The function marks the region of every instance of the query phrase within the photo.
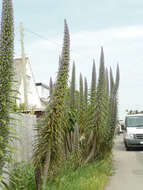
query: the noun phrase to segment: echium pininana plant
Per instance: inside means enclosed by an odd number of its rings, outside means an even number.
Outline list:
[[[106,68],[105,75],[106,84],[107,94],[109,97],[109,81],[108,72],[108,68]]]
[[[110,132],[108,141],[110,142],[109,146],[110,145],[109,149],[111,150],[113,145],[113,139],[115,131],[116,123],[117,125],[118,111],[118,93],[119,83],[120,75],[119,70],[119,66],[117,66],[116,77],[115,83],[114,81],[111,67],[110,70],[110,89],[109,106],[109,120]]]
[[[99,72],[98,87],[97,85],[96,101],[95,118],[95,130],[94,128],[96,139],[96,153],[100,155],[99,156],[103,157],[105,155],[107,139],[108,131],[108,126],[107,128],[108,120],[108,112],[109,110],[108,99],[106,87],[105,74],[104,57],[103,47],[102,49],[101,47],[100,67]]]
[[[13,9],[12,0],[3,0],[2,3],[2,16],[1,21],[0,42],[0,175],[1,175],[4,164],[6,160],[6,155],[8,139],[10,131],[9,126],[8,128],[9,120],[9,115],[11,107],[12,107],[11,102],[12,85],[13,77],[13,62],[14,42],[14,32],[13,13]]]
[[[65,99],[65,110],[64,108],[65,113],[65,117],[64,119],[67,124],[67,127],[65,129],[65,136],[64,141],[65,141],[64,145],[65,145],[64,147],[66,158],[68,154],[72,152],[74,148],[73,145],[73,138],[72,138],[75,126],[76,121],[76,117],[75,102],[75,63],[73,60],[72,73],[70,85],[70,88],[67,89],[67,91]]]
[[[84,97],[85,109],[87,109],[88,101],[88,87],[87,78],[85,76],[84,81]]]
[[[84,153],[85,157],[88,156],[88,157],[86,161],[87,163],[91,158],[92,156],[93,158],[93,153],[90,153],[89,157],[88,155],[91,147],[92,147],[93,143],[93,129],[95,121],[95,117],[94,119],[95,113],[95,107],[96,91],[96,75],[95,60],[93,60],[92,74],[91,87],[89,97],[90,97],[86,111],[86,128],[85,126],[86,131],[85,136],[86,134],[86,147]]]
[[[109,119],[109,122],[108,120],[110,128],[109,140],[108,141],[112,142],[112,141],[114,134],[114,128],[115,128],[113,120],[113,116],[114,112],[113,114],[114,110],[114,84],[115,86],[114,82],[113,73],[111,67],[110,68],[110,89],[109,104],[109,114],[108,112],[109,116],[108,115]],[[111,144],[112,146],[112,143]]]
[[[64,130],[65,123],[64,122],[64,103],[65,95],[67,87],[68,80],[69,64],[69,58],[70,54],[69,50],[70,46],[70,39],[69,32],[66,20],[65,19],[64,26],[64,41],[62,50],[61,61],[58,73],[56,82],[54,88],[53,96],[51,101],[47,108],[44,116],[40,126],[37,129],[38,133],[37,134],[37,141],[35,145],[34,161],[36,169],[36,180],[39,176],[40,170],[43,171],[43,181],[44,185],[46,184],[48,172],[49,168],[54,167],[56,166],[62,155],[61,156],[63,142]],[[37,190],[39,187],[39,185],[37,185]]]
[[[87,144],[91,144],[90,149],[89,149],[87,145],[87,149],[86,154],[87,154],[85,162],[86,163],[94,159],[95,159],[96,156],[101,156],[101,157],[105,155],[106,143],[106,131],[108,119],[108,103],[106,87],[105,78],[104,56],[103,48],[101,48],[100,63],[99,73],[98,82],[96,93],[96,99],[94,112],[95,112],[94,116],[94,120],[92,128],[92,132],[89,137]],[[94,74],[94,65],[93,63],[92,81],[96,81],[94,80],[93,80],[95,75]],[[91,83],[95,85],[95,82]],[[92,87],[91,88],[92,90]]]
[[[83,91],[83,78],[81,73],[80,76],[80,84],[79,97],[80,95],[79,100],[79,107],[83,105],[84,100]]]
[[[89,137],[88,138],[86,152],[87,154],[90,146],[91,146],[90,144],[94,142],[92,142],[93,134],[93,129],[95,121],[95,113],[96,97],[96,73],[95,60],[93,60],[92,75],[91,84],[90,95],[90,99],[88,108],[87,113],[88,113],[87,116],[87,125],[85,125],[89,127],[86,127],[86,131],[87,131]]]
[[[77,120],[80,133],[81,135],[84,131],[84,118],[85,120],[84,115],[84,107],[85,109],[84,104],[84,98],[83,85],[83,81],[82,74],[80,74],[80,83],[79,81],[80,86],[79,89],[80,87],[79,92],[79,104],[78,111]]]
[[[110,97],[114,96],[113,95],[114,87],[114,79],[112,69],[110,66]]]
[[[53,92],[54,85],[53,84],[52,78],[50,76],[49,89],[50,99],[51,99]]]
[[[93,60],[92,75],[91,85],[90,96],[90,111],[89,109],[90,115],[89,113],[90,119],[90,127],[92,128],[94,125],[94,120],[95,112],[96,98],[96,71],[95,60]]]
[[[75,62],[73,62],[72,75],[71,83],[70,92],[70,106],[73,110],[75,107],[75,79],[76,81],[75,76]]]
[[[72,74],[70,86],[69,103],[69,105],[67,109],[68,116],[67,125],[65,132],[65,143],[66,141],[65,152],[67,156],[68,152],[70,152],[71,153],[74,149],[73,143],[73,139],[72,137],[75,130],[76,119],[76,115],[75,100],[75,84],[76,80],[75,69],[75,63],[73,60]],[[67,146],[67,151],[66,149]],[[66,116],[66,113],[65,114]]]
[[[83,106],[84,114],[83,112],[84,122],[84,131],[87,131],[89,113],[88,100],[88,84],[86,76],[84,79],[84,99]],[[84,136],[86,135],[85,133]]]
[[[120,76],[119,65],[117,65],[116,75],[115,86],[114,84],[113,99],[113,112],[112,119],[113,121],[112,122],[114,127],[114,131],[117,124],[118,114],[118,94],[119,84]]]
[[[92,71],[92,75],[91,88],[91,96],[90,94],[91,100],[91,104],[95,104],[96,92],[96,73],[95,60],[93,60],[93,66]]]

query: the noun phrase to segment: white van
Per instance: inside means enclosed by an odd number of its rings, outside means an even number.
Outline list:
[[[143,114],[135,114],[131,115],[127,115],[125,118],[125,122],[123,138],[126,149],[127,150],[131,149],[129,148],[139,147],[143,147]]]

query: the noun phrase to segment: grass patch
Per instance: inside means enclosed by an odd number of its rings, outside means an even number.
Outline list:
[[[89,190],[104,190],[106,184],[108,179],[108,176],[112,175],[112,163],[110,158],[109,157],[103,160],[98,160],[92,163],[90,163],[85,166],[80,167],[74,171],[71,167],[67,168],[66,164],[65,164],[54,178],[54,180],[50,182],[51,181],[48,182],[46,187],[45,190]]]
[[[107,157],[103,160],[96,160],[96,161],[83,166],[84,165],[80,162],[79,164],[79,159],[77,159],[78,161],[73,164],[74,161],[72,156],[70,159],[67,159],[59,170],[56,174],[50,176],[47,182],[46,188],[42,188],[42,190],[104,190],[108,179],[108,176],[111,176],[113,172],[112,165],[111,157]],[[10,173],[10,182],[12,182],[8,185],[7,183],[7,188],[3,188],[3,190],[34,190],[36,189],[35,185],[34,174],[34,168],[31,163],[22,162],[21,163],[17,163],[15,164],[13,169]],[[77,169],[75,169],[75,165],[79,165]]]

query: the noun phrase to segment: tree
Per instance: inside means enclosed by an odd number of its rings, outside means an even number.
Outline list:
[[[0,43],[0,175],[2,174],[2,170],[5,162],[6,160],[6,155],[8,139],[10,133],[9,124],[9,118],[10,120],[9,114],[12,107],[12,102],[11,98],[12,92],[13,72],[13,61],[14,41],[14,34],[13,13],[13,9],[12,0],[3,0],[2,5],[2,17],[1,22]]]

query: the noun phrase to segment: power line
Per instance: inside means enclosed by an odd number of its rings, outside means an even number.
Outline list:
[[[33,32],[33,31],[27,28],[24,28],[25,31],[34,35],[44,40],[48,41],[50,40],[48,39],[44,36],[40,34],[36,33],[38,32]],[[53,42],[50,41],[52,43],[56,45],[56,46],[60,46],[62,45],[55,42],[51,41]],[[77,53],[76,51],[71,49],[71,51]]]
[[[59,44],[55,42],[49,40],[49,39],[42,35],[38,33],[33,31],[30,29],[26,27],[26,29],[24,26],[24,31],[25,31],[32,34],[37,37],[44,40],[49,41],[51,41],[49,42],[59,47],[60,46],[63,44]],[[77,51],[71,49],[71,51],[77,54]]]
[[[38,32],[33,32],[33,31],[27,28],[24,28],[25,31],[34,35],[41,39],[48,41],[50,41],[50,43],[51,43],[57,46],[61,46],[62,45],[55,42],[51,41],[48,39],[44,36],[40,34],[36,33]]]
[[[47,38],[42,35],[37,33],[38,32],[34,32],[28,29],[29,28],[24,28],[24,30],[30,33],[31,33],[36,36],[42,39],[47,40],[49,40]]]

